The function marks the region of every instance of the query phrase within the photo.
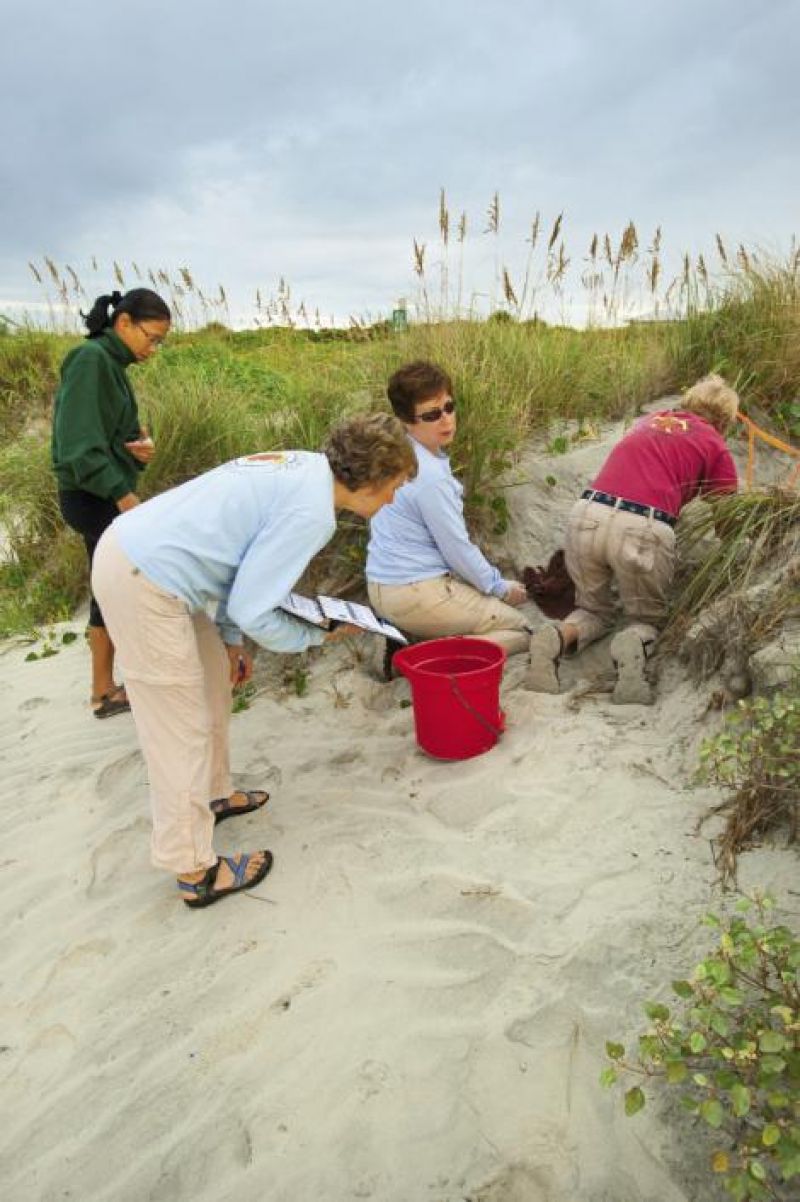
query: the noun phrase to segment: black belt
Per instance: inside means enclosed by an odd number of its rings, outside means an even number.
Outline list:
[[[644,505],[592,489],[586,489],[581,495],[582,499],[592,500],[605,505],[642,516],[651,516],[655,519],[674,527],[677,521],[676,517],[655,507]]]

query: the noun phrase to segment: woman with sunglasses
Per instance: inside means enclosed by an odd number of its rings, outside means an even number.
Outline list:
[[[87,315],[82,314],[88,333],[84,342],[68,354],[62,363],[60,384],[55,399],[52,438],[52,459],[58,485],[59,505],[64,521],[83,538],[90,566],[99,537],[116,516],[140,503],[137,493],[138,476],[156,452],[147,429],[140,422],[136,401],[125,371],[131,364],[144,362],[156,352],[170,329],[171,312],[164,300],[150,289],[136,288],[123,295],[117,291],[97,298]],[[130,710],[124,687],[114,682],[114,648],[95,598],[90,598],[89,633],[92,672],[91,705],[95,717],[102,719]]]
[[[394,414],[403,422],[418,462],[418,473],[371,522],[366,569],[370,602],[381,615],[410,635],[427,638],[461,635],[482,636],[502,646],[509,653],[528,651],[531,631],[524,616],[517,608],[527,600],[526,588],[516,581],[504,579],[470,539],[463,516],[463,487],[453,475],[446,452],[456,434],[456,410],[451,379],[441,367],[426,361],[415,361],[399,369],[389,380],[387,392]]]

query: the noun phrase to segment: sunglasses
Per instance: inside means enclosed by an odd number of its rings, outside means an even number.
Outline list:
[[[415,422],[421,421],[429,423],[434,423],[439,421],[445,414],[449,415],[455,412],[456,408],[456,403],[453,399],[449,399],[440,407],[434,408],[420,414],[415,418]]]

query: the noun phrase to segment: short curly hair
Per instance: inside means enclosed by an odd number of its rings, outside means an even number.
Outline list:
[[[739,396],[718,374],[713,373],[704,377],[687,390],[681,404],[681,408],[707,420],[719,433],[725,433],[735,419],[739,405]]]
[[[405,472],[412,479],[417,473],[416,456],[403,426],[397,418],[386,412],[353,417],[342,421],[332,428],[322,449],[327,458],[335,478],[352,492],[366,486],[382,484]]]

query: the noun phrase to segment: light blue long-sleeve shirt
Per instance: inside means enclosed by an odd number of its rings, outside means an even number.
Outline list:
[[[409,439],[417,455],[418,476],[398,489],[392,504],[384,506],[371,520],[366,569],[367,580],[386,585],[403,585],[452,573],[482,593],[505,597],[509,584],[469,538],[463,515],[463,486],[453,475],[447,455],[432,452],[413,439]]]
[[[216,620],[226,644],[240,645],[243,633],[270,650],[294,653],[323,642],[324,631],[294,618],[277,608],[292,589],[313,556],[328,542],[335,532],[334,479],[325,455],[299,451],[254,454],[228,462],[121,514],[113,523],[121,547],[133,564],[154,584],[185,601],[192,610],[202,610],[217,602]]]

